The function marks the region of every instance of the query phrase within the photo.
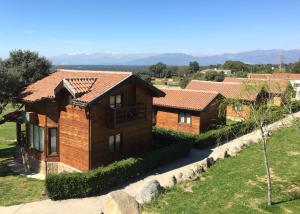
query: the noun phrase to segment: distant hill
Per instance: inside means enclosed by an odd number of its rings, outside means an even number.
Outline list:
[[[214,55],[204,56],[195,56],[182,53],[168,53],[155,55],[147,54],[119,54],[105,53],[83,54],[68,54],[52,57],[51,58],[54,64],[75,65],[149,65],[154,64],[158,62],[162,62],[169,65],[188,65],[189,62],[196,60],[202,65],[219,64],[223,64],[227,60],[237,60],[242,61],[246,63],[253,64],[278,64],[282,50],[275,49],[273,50],[259,50],[236,53],[227,53]],[[300,52],[299,48],[294,50],[288,50],[284,51],[284,62],[287,63],[295,62],[300,59]]]

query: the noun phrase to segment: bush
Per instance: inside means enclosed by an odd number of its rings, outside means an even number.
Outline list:
[[[49,198],[56,200],[58,199],[77,198],[89,196],[98,195],[109,188],[121,184],[130,179],[164,164],[185,156],[189,153],[191,146],[185,143],[176,143],[155,151],[148,153],[141,157],[124,159],[126,160],[117,161],[107,166],[98,168],[84,173],[72,173],[50,174],[46,177],[46,188]]]
[[[240,136],[249,132],[254,129],[254,124],[244,122],[240,122],[230,126],[226,126],[213,130],[208,131],[200,134],[201,135],[195,134],[191,134],[172,130],[163,128],[153,127],[153,139],[157,140],[165,144],[169,144],[173,142],[179,142],[192,143],[194,147],[199,149],[214,145],[219,144],[225,141],[228,141],[236,137]]]

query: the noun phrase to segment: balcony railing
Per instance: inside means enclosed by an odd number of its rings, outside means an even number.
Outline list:
[[[120,125],[125,124],[139,120],[145,120],[146,118],[146,111],[147,113],[146,105],[144,104],[136,104],[138,105],[125,107],[119,108],[109,108],[107,114],[107,121],[108,127],[113,128],[115,128]]]

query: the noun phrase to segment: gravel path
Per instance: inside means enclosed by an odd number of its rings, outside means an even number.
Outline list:
[[[219,149],[226,149],[235,146],[239,146],[246,145],[252,142],[256,142],[260,139],[260,135],[259,131],[254,131],[246,135],[242,136],[222,145],[214,148],[209,148],[202,150],[193,149],[188,157],[184,158],[161,167],[141,177],[140,177],[114,189],[115,190],[123,189],[129,194],[134,196],[138,189],[147,181],[154,179],[158,180],[162,186],[167,186],[169,182],[169,178],[173,175],[177,175],[186,169],[190,169],[195,163],[199,162],[209,156],[213,152]],[[101,195],[101,196],[78,199],[72,199],[57,201],[46,200],[23,204],[6,207],[0,207],[0,213],[3,214],[41,214],[59,213],[70,214],[99,214],[102,206],[102,200],[105,195]],[[290,115],[282,120],[269,125],[270,130],[274,131],[282,127],[290,125],[293,118]],[[300,118],[300,112],[294,113],[294,118]]]

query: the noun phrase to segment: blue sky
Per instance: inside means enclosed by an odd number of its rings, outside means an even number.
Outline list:
[[[300,0],[194,0],[146,0],[94,0],[75,0],[71,1],[65,0],[2,0],[0,7],[0,57],[6,57],[11,49],[31,49],[47,56],[59,55],[65,53],[76,53],[81,52],[86,53],[101,52],[124,53],[152,53],[181,52],[195,54],[209,54],[229,52],[235,52],[260,49],[300,49],[300,15],[299,11],[300,5]]]

